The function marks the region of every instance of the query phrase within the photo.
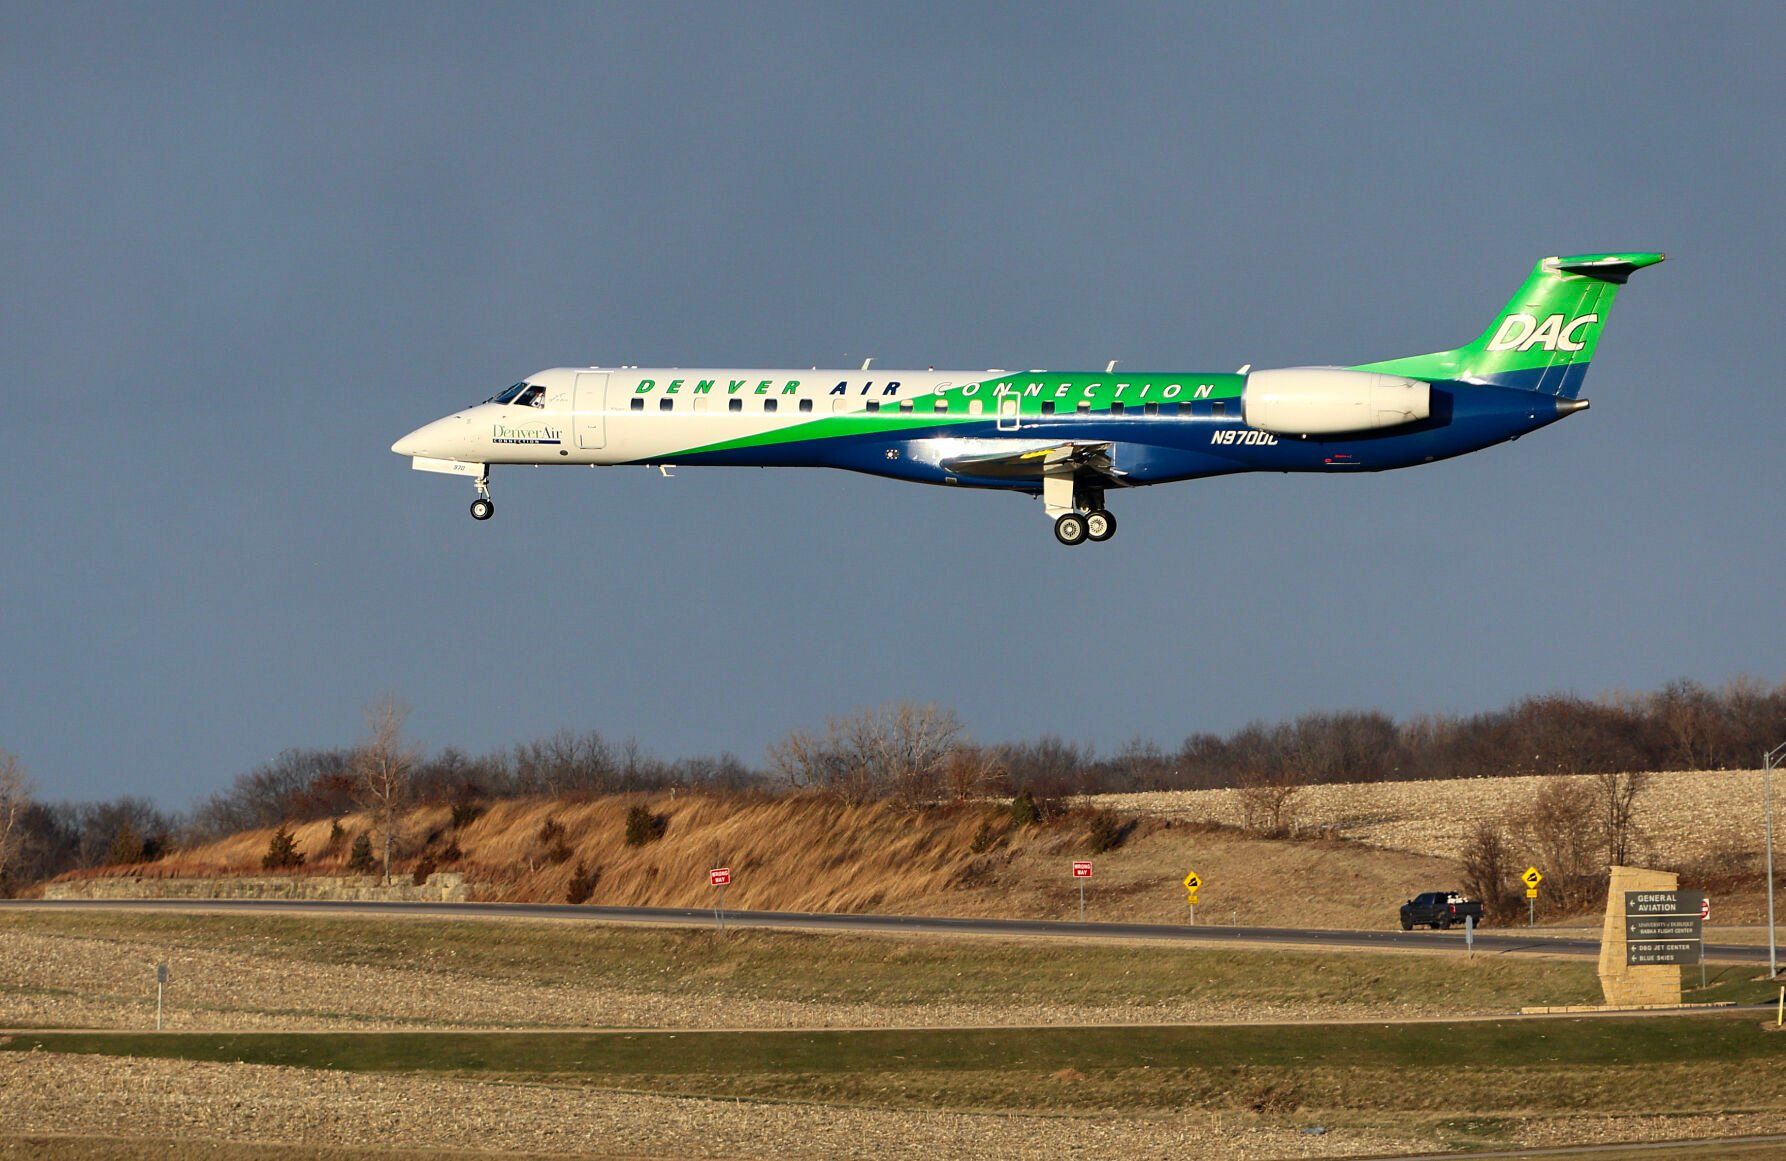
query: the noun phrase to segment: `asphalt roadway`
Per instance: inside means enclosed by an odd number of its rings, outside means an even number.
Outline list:
[[[1139,940],[1194,944],[1264,945],[1464,952],[1465,932],[1198,926],[1154,924],[728,910],[722,916],[726,927],[862,932],[1010,936],[1124,941]],[[221,899],[145,899],[137,900],[0,900],[0,909],[78,909],[226,913],[230,912],[415,916],[439,918],[542,919],[636,924],[715,925],[720,921],[713,910],[525,903]],[[1597,957],[1601,946],[1597,939],[1516,935],[1501,931],[1477,932],[1474,948],[1481,953]],[[1765,963],[1769,954],[1766,946],[1707,944],[1706,961]]]

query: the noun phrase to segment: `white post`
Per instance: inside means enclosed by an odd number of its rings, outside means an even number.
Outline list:
[[[1082,925],[1085,921],[1085,882],[1083,878],[1078,879],[1079,895],[1079,921]]]
[[[157,988],[157,1018],[156,1025],[157,1031],[163,1030],[163,1008],[164,984],[158,981]]]
[[[1786,750],[1786,742],[1764,754],[1764,786],[1766,841],[1765,866],[1769,949],[1769,978],[1777,978],[1779,973],[1775,919],[1773,773],[1776,759]]]
[[[723,884],[717,886],[717,899],[715,912],[719,933],[723,935],[725,930],[724,926],[723,911],[723,898],[725,887]]]

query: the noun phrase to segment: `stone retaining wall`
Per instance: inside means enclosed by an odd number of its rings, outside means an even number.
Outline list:
[[[468,901],[472,890],[462,873],[436,872],[420,887],[404,874],[387,887],[375,876],[257,876],[202,878],[104,877],[51,882],[44,887],[44,899],[144,899],[155,898],[343,900],[368,901]]]

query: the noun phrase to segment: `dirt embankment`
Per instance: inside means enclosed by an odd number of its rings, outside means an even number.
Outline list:
[[[1073,859],[1094,859],[1086,912],[1094,920],[1180,922],[1189,919],[1181,879],[1194,868],[1205,882],[1197,917],[1203,923],[1282,923],[1379,928],[1394,924],[1396,907],[1410,894],[1455,883],[1453,860],[1330,840],[1287,842],[1254,838],[1186,817],[1127,816],[1118,848],[1095,853],[1091,811],[1082,809],[1049,824],[1018,826],[1005,803],[983,802],[913,811],[883,803],[851,805],[813,797],[747,798],[664,793],[574,801],[544,800],[500,801],[458,828],[446,806],[413,810],[403,824],[405,873],[426,853],[473,884],[474,899],[563,902],[580,867],[595,881],[588,902],[609,905],[709,907],[715,900],[707,869],[727,865],[734,874],[724,902],[734,908],[1075,918],[1078,888],[1070,873]],[[255,876],[273,832],[259,829],[177,853],[160,863],[98,872],[115,877]],[[340,875],[353,837],[370,826],[366,817],[340,819],[341,836],[332,841],[330,821],[301,824],[294,833],[307,875]],[[626,842],[628,811],[640,805],[664,819],[661,837],[636,846]]]
[[[1499,816],[1537,791],[1535,778],[1311,786],[1298,801],[1297,823],[1327,837],[1289,841],[1256,838],[1239,830],[1240,807],[1234,790],[1111,795],[1084,800],[1068,817],[1041,825],[1017,826],[1006,802],[980,801],[911,811],[888,803],[851,805],[819,797],[668,794],[500,801],[458,827],[448,806],[416,808],[402,822],[398,870],[406,877],[423,856],[433,856],[440,871],[464,874],[475,899],[563,903],[581,867],[597,905],[711,907],[708,868],[728,865],[734,874],[724,900],[730,908],[1071,918],[1078,912],[1071,860],[1093,857],[1086,912],[1094,920],[1181,922],[1188,918],[1181,880],[1192,869],[1204,880],[1197,920],[1206,923],[1386,928],[1400,903],[1418,891],[1461,887],[1457,854],[1472,820]],[[1720,772],[1652,775],[1638,806],[1639,848],[1650,865],[1677,866],[1716,849],[1758,849],[1758,775]],[[273,832],[258,829],[184,851],[144,868],[110,868],[100,874],[154,877],[258,875]],[[294,833],[307,875],[342,875],[353,838],[371,828],[364,816],[347,816],[334,836],[330,820],[300,824]],[[1753,922],[1760,913],[1759,880],[1752,891],[1719,892],[1720,921]],[[627,843],[627,815],[641,807],[661,819],[661,835],[635,846]],[[1122,842],[1114,850],[1095,851],[1093,816],[1102,809],[1121,819]]]

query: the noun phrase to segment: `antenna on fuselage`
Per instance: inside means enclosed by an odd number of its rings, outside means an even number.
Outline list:
[[[1113,373],[1119,360],[1115,359],[1111,359],[1107,364],[1106,369],[1106,374]]]
[[[864,359],[860,370],[866,371],[869,369],[874,357],[869,357]]]

